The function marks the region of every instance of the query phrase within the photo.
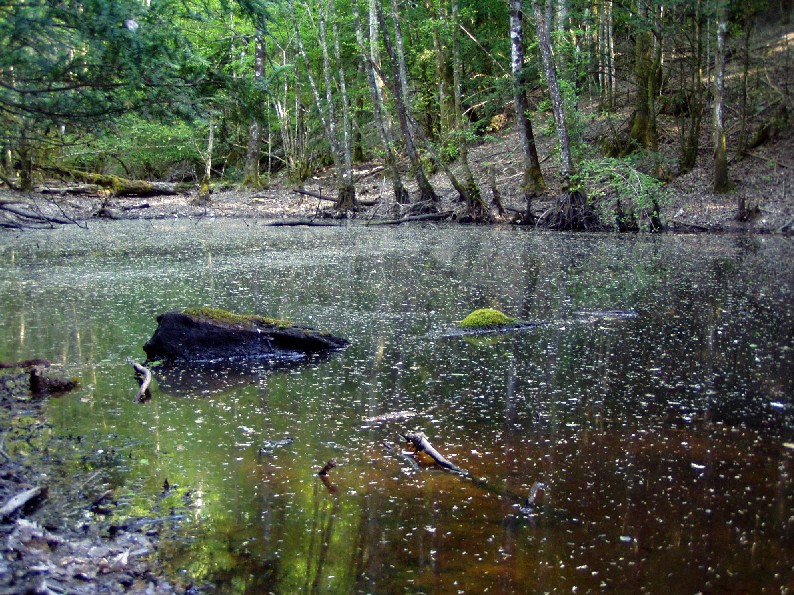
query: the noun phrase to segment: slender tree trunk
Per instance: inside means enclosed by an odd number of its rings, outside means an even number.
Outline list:
[[[545,185],[540,165],[529,112],[524,64],[523,0],[510,0],[511,62],[514,101],[516,117],[516,126],[522,149],[523,165],[522,191],[525,205],[525,217],[527,224],[535,223],[535,216],[532,210],[533,198],[545,189]]]
[[[249,131],[245,164],[244,177],[242,185],[246,187],[257,189],[261,187],[260,175],[261,126],[258,118],[254,116],[249,127]],[[266,59],[266,47],[263,30],[257,27],[255,43],[254,78],[256,81],[261,80],[264,74]]]
[[[392,91],[399,122],[405,144],[406,152],[410,161],[413,176],[417,183],[419,194],[418,202],[424,206],[425,210],[432,212],[437,211],[438,197],[426,176],[417,150],[414,135],[414,128],[410,119],[406,102],[408,98],[407,69],[405,63],[399,16],[396,0],[392,0],[392,19],[394,26],[395,43],[392,43],[385,21],[380,4],[375,7],[384,43],[384,47],[390,59],[393,82]]]
[[[630,144],[629,151],[635,146],[649,148],[655,150],[658,145],[655,112],[656,99],[655,94],[658,76],[654,49],[653,18],[655,14],[652,9],[646,4],[647,0],[637,0],[637,15],[642,22],[642,29],[636,34],[635,53],[635,77],[637,88],[637,94],[635,104],[635,111],[629,139]]]
[[[714,168],[714,191],[720,193],[727,192],[731,187],[728,172],[726,135],[724,125],[724,103],[725,69],[726,62],[725,51],[725,44],[727,33],[727,6],[723,1],[718,17],[715,65],[713,115]],[[740,197],[738,218],[745,218],[745,205]]]
[[[483,221],[491,218],[486,204],[482,197],[481,191],[473,175],[468,158],[468,144],[465,125],[463,119],[462,94],[462,67],[459,44],[459,30],[458,23],[459,17],[458,0],[452,0],[453,46],[452,50],[454,101],[454,137],[458,143],[460,167],[462,171],[463,184],[466,190],[463,196],[467,206],[467,216],[474,221]]]
[[[703,84],[703,53],[701,0],[696,0],[692,20],[692,35],[693,39],[691,52],[693,57],[688,66],[690,73],[690,89],[682,91],[687,99],[686,103],[687,113],[682,119],[682,152],[679,166],[682,172],[689,172],[696,164],[699,148],[699,140],[705,101],[705,88]]]
[[[741,87],[740,98],[740,114],[741,120],[737,151],[739,158],[743,157],[747,149],[748,139],[749,102],[748,93],[748,83],[750,67],[750,43],[753,27],[753,18],[748,10],[744,19],[744,37],[743,46]]]
[[[391,130],[386,121],[386,109],[376,73],[376,67],[380,68],[377,45],[379,36],[375,11],[374,0],[369,0],[369,52],[365,40],[357,0],[353,0],[353,7],[357,41],[366,73],[373,105],[373,117],[384,151],[384,160],[391,176],[395,202],[399,204],[407,204],[410,199],[402,181],[402,177],[393,145]]]
[[[20,139],[17,148],[17,153],[19,157],[19,185],[21,190],[25,192],[33,191],[33,150],[31,145],[28,140],[27,130],[23,125],[21,129]]]
[[[425,6],[430,17],[436,72],[437,99],[438,103],[438,128],[437,133],[442,142],[449,142],[449,136],[455,124],[454,76],[448,48],[442,39],[441,27],[444,22],[448,21],[449,15],[444,13],[439,5],[439,0],[425,0]]]
[[[563,192],[568,191],[570,184],[570,178],[574,170],[571,149],[571,144],[566,124],[563,97],[558,83],[555,66],[553,60],[549,29],[546,19],[537,0],[533,0],[533,6],[536,25],[539,49],[541,54],[546,81],[552,105],[560,148],[561,172],[561,180]]]
[[[323,71],[326,94],[324,100],[321,96],[309,62],[294,9],[294,0],[290,0],[290,7],[296,39],[303,62],[324,130],[331,149],[337,181],[337,210],[342,211],[355,209],[355,188],[352,184],[352,172],[346,166],[346,152],[341,143],[338,134],[335,108],[333,98],[331,81],[330,60],[328,52],[326,28],[327,16],[327,5],[321,2],[319,24],[320,42],[323,58]]]
[[[332,18],[332,31],[334,51],[334,58],[337,64],[338,72],[338,83],[341,97],[342,125],[343,130],[342,147],[344,161],[343,186],[339,193],[336,210],[343,211],[357,210],[352,162],[353,140],[350,103],[347,92],[346,78],[342,61],[338,28],[335,16],[334,0],[328,0],[328,12]]]
[[[567,130],[563,97],[558,84],[555,64],[553,60],[548,23],[537,0],[533,0],[533,6],[538,42],[553,110],[560,149],[560,159],[561,195],[553,212],[550,226],[558,229],[585,230],[596,226],[597,222],[584,193],[580,190],[571,190],[571,178],[574,172],[570,138]]]

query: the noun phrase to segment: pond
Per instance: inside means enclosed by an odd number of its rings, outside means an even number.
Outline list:
[[[47,357],[81,378],[80,389],[47,405],[48,422],[59,435],[79,438],[84,464],[105,471],[130,518],[152,512],[188,511],[157,554],[173,571],[198,584],[211,581],[222,593],[448,593],[584,591],[659,592],[674,586],[676,591],[781,592],[794,586],[794,315],[792,300],[794,250],[788,238],[729,236],[566,235],[497,227],[267,227],[254,221],[209,220],[95,223],[87,231],[73,228],[0,235],[0,360]],[[293,320],[351,339],[351,347],[329,357],[281,367],[254,364],[156,370],[152,400],[135,404],[136,383],[129,364],[143,360],[142,344],[153,334],[158,313],[194,306],[208,306]],[[470,310],[492,307],[523,320],[548,323],[517,332],[469,337],[446,335]],[[470,474],[467,478],[406,456],[399,432],[419,428],[442,454]],[[531,514],[519,510],[534,482],[546,484]],[[332,457],[338,463],[323,482],[316,472]],[[289,438],[293,442],[259,452],[262,443]],[[613,309],[637,314],[626,317],[598,316]],[[399,412],[394,420],[366,421],[372,417]]]

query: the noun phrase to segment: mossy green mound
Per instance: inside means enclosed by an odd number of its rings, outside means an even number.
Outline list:
[[[290,325],[290,322],[286,320],[270,318],[257,315],[243,315],[216,308],[202,307],[194,307],[183,310],[183,314],[197,318],[203,318],[218,322],[230,324],[242,324],[247,325],[254,324],[272,326],[284,328]]]
[[[515,323],[516,319],[510,317],[495,309],[483,308],[472,312],[458,324],[458,328],[466,329],[475,328],[487,328],[508,325]]]

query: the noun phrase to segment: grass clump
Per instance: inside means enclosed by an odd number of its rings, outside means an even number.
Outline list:
[[[516,319],[508,316],[498,310],[487,308],[483,308],[472,312],[458,324],[458,328],[486,328],[507,325],[515,323]]]
[[[275,326],[283,328],[290,325],[289,320],[277,319],[256,315],[243,315],[216,308],[202,307],[194,307],[183,310],[183,314],[194,317],[206,319],[229,324],[242,324],[247,325],[254,324],[258,325]]]

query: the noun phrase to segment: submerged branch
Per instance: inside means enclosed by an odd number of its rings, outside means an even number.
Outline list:
[[[429,441],[424,433],[420,431],[414,431],[401,434],[405,441],[411,443],[417,451],[424,452],[428,455],[440,466],[454,472],[464,475],[468,475],[468,472],[460,468],[448,460],[435,449]]]
[[[40,487],[34,487],[18,494],[10,499],[0,510],[0,518],[5,519],[13,514],[18,510],[22,508],[32,500],[40,496],[47,489]]]
[[[151,370],[137,363],[133,363],[132,365],[135,371],[140,384],[139,389],[134,400],[137,402],[143,402],[151,398],[151,393],[149,388],[152,378]]]

